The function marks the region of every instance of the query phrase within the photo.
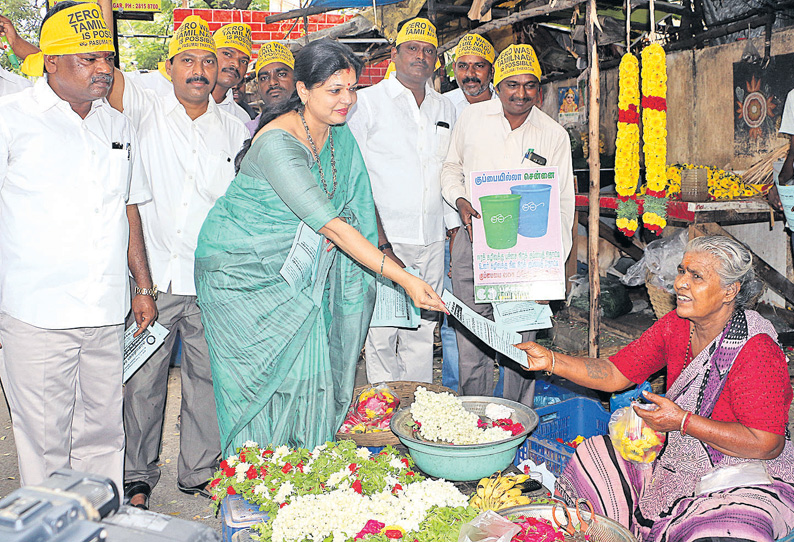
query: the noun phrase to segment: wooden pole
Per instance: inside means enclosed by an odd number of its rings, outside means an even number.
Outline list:
[[[589,172],[588,256],[590,299],[588,357],[599,357],[600,309],[600,281],[598,261],[598,252],[600,204],[600,162],[599,147],[600,131],[599,124],[600,102],[600,76],[595,25],[597,16],[596,0],[588,0],[586,12],[587,45],[589,66],[588,80]]]

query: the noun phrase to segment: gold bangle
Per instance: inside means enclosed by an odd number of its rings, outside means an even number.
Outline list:
[[[382,277],[383,275],[383,270],[385,262],[386,256],[384,253],[383,255],[379,273]]]
[[[548,376],[554,375],[553,374],[556,362],[555,352],[550,350],[550,351],[552,355],[552,365],[549,371],[544,371],[544,373]]]

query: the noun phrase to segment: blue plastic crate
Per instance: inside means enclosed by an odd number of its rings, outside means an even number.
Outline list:
[[[568,399],[576,397],[578,394],[574,392],[546,381],[540,379],[536,381],[534,400],[534,408],[540,408],[561,402]]]
[[[239,495],[229,495],[223,499],[220,510],[221,514],[222,532],[222,538],[223,542],[232,542],[232,537],[237,533],[248,529],[253,525],[268,520],[269,517],[267,513],[260,510],[259,505],[250,503]]]
[[[517,452],[515,460],[516,465],[528,458],[537,464],[546,463],[547,468],[558,477],[575,450],[556,441],[559,437],[565,441],[570,441],[581,435],[587,438],[608,433],[608,425],[610,413],[605,410],[598,401],[582,397],[576,397],[535,410],[541,420],[539,425]]]

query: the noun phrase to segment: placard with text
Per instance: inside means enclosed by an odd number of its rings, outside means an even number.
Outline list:
[[[565,295],[565,279],[560,211],[560,193],[557,166],[504,170],[471,172],[472,206],[480,213],[481,219],[472,220],[475,303],[488,303],[508,301],[545,300],[563,299]]]

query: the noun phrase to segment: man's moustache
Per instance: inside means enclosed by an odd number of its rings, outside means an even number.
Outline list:
[[[110,75],[98,75],[96,76],[92,76],[91,81],[92,84],[99,83],[97,82],[102,82],[107,84],[111,84],[114,78]]]
[[[473,83],[481,84],[482,82],[479,78],[475,77],[467,77],[463,79],[462,84]]]
[[[206,77],[202,76],[196,76],[190,78],[186,80],[186,84],[189,84],[195,82],[201,82],[208,85],[210,84],[209,80]]]
[[[230,67],[226,68],[224,68],[220,71],[225,72],[232,73],[235,77],[239,77],[240,75],[239,71],[236,68]]]

